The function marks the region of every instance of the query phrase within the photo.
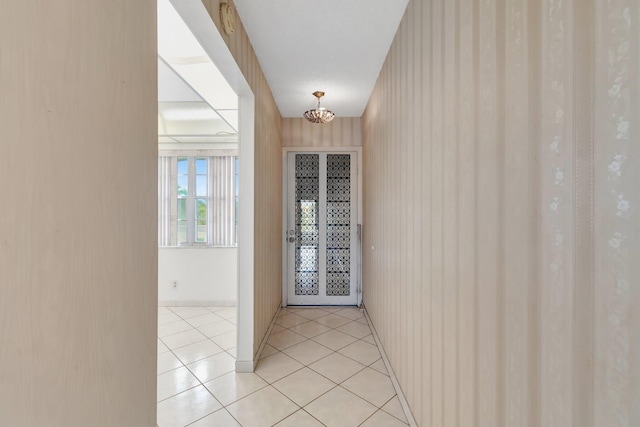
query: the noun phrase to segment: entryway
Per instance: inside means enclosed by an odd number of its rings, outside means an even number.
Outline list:
[[[285,240],[286,262],[285,299],[286,305],[357,305],[359,301],[358,177],[358,152],[301,152],[291,151],[286,154],[285,180],[286,184],[286,233]]]

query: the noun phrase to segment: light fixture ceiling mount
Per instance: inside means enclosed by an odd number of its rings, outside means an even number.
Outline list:
[[[306,111],[303,115],[307,120],[313,123],[323,124],[330,122],[334,119],[334,113],[324,107],[320,107],[320,98],[326,94],[322,91],[317,91],[312,94],[317,98],[317,108],[315,109]]]

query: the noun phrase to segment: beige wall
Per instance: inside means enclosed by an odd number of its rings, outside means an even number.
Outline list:
[[[361,119],[352,117],[346,117],[344,118],[336,118],[330,123],[321,125],[312,123],[303,118],[283,118],[282,123],[282,147],[333,147],[338,146],[342,147],[357,146],[362,146]]]
[[[637,1],[519,0],[411,1],[363,117],[364,183],[364,300],[419,426],[465,426],[626,427],[640,425],[640,218],[639,57],[640,6]]]
[[[255,252],[254,323],[254,353],[256,352],[282,300],[282,273],[281,269],[282,259],[281,248],[282,240],[282,179],[281,150],[282,120],[280,114],[246,32],[240,20],[236,16],[236,31],[229,36],[221,32],[231,52],[252,89],[255,96]],[[220,29],[219,0],[202,0],[216,26]]]
[[[156,1],[114,2],[83,1],[31,2],[10,0],[3,2],[0,23],[0,201],[0,425],[15,427],[50,426],[155,426],[156,405],[157,268],[157,106]]]

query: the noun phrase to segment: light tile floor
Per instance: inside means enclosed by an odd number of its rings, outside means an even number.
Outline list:
[[[255,373],[234,373],[236,337],[236,309],[232,307],[159,307],[158,323],[158,426],[183,426],[301,427],[312,426],[346,427],[407,426],[406,419],[366,320],[357,308],[325,307],[319,308],[293,307],[282,309],[265,347]]]

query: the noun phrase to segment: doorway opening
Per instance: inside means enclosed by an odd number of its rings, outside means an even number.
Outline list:
[[[285,148],[283,159],[283,227],[286,234],[283,249],[283,305],[313,305],[317,306],[340,305],[355,306],[361,303],[360,269],[361,237],[361,183],[359,175],[361,156],[360,150],[352,148],[342,150],[320,151],[307,149]]]
[[[159,291],[160,319],[158,347],[158,413],[164,407],[162,403],[180,393],[198,389],[213,376],[230,372],[253,371],[253,245],[254,183],[254,95],[203,3],[199,0],[158,0],[159,115]],[[176,374],[163,376],[167,371]]]

